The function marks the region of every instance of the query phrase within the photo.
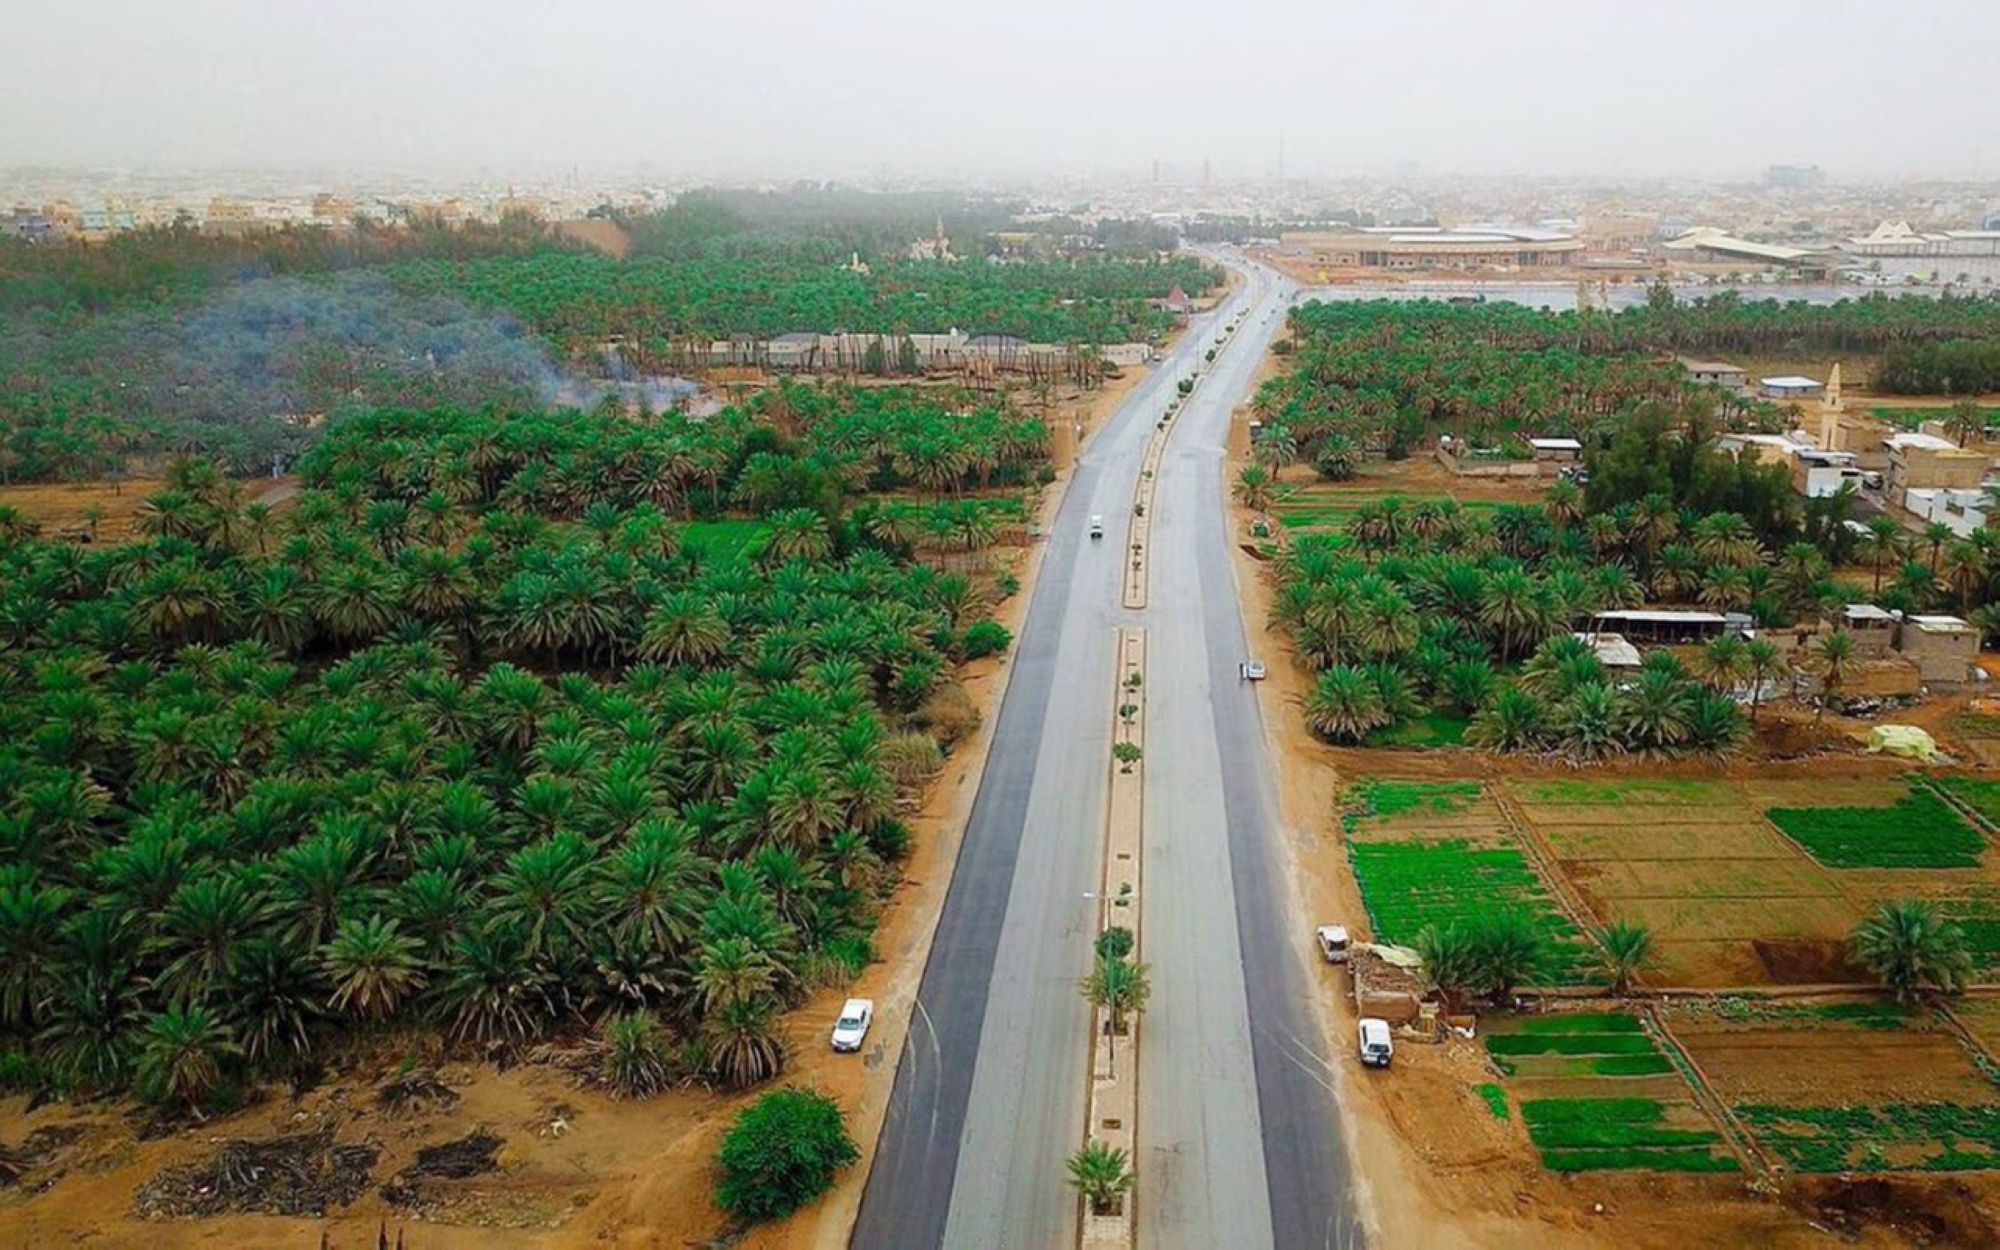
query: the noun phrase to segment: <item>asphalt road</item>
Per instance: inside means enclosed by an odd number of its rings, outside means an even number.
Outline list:
[[[1075,1207],[1062,1167],[1083,1133],[1088,1013],[1076,990],[1088,966],[1097,905],[1084,897],[1097,880],[1112,713],[1113,627],[1133,622],[1149,629],[1147,850],[1142,881],[1143,956],[1153,967],[1153,998],[1146,1017],[1139,1129],[1141,1245],[1348,1245],[1331,1234],[1351,1227],[1346,1181],[1305,975],[1276,864],[1275,793],[1253,690],[1235,680],[1244,647],[1220,494],[1222,439],[1276,320],[1276,280],[1259,270],[1221,312],[1204,317],[1089,445],[1057,517],[928,964],[852,1241],[856,1247],[1059,1246],[1074,1241]],[[1256,306],[1186,408],[1156,485],[1149,610],[1122,611],[1120,536],[1151,425],[1235,309]],[[1107,519],[1105,542],[1084,537],[1091,513]]]

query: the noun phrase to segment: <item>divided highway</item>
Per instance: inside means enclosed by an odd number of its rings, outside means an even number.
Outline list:
[[[1138,1238],[1143,1246],[1342,1246],[1359,1244],[1312,995],[1280,868],[1274,779],[1254,691],[1235,674],[1245,653],[1220,482],[1228,423],[1280,318],[1288,283],[1256,267],[1225,307],[1203,317],[1088,445],[1055,521],[919,996],[851,1244],[862,1248],[1072,1245],[1076,1205],[1062,1165],[1083,1137],[1088,1011],[1076,990],[1088,967],[1098,905],[1085,897],[1098,877],[1112,717],[1113,628],[1133,623],[1149,630],[1149,737],[1143,957],[1152,965],[1153,995],[1141,1050]],[[1147,610],[1121,609],[1122,535],[1147,437],[1174,392],[1237,310],[1248,314],[1185,408],[1157,477]],[[1090,514],[1107,518],[1105,541],[1084,537]]]

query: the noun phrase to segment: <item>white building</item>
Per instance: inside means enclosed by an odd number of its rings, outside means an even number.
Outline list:
[[[1779,399],[1816,398],[1824,392],[1824,384],[1811,378],[1794,375],[1759,378],[1759,394],[1766,398]]]
[[[1909,512],[1927,522],[1944,524],[1959,538],[1969,537],[1985,526],[1989,507],[1989,497],[1985,489],[1912,488],[1904,493],[1904,506]]]

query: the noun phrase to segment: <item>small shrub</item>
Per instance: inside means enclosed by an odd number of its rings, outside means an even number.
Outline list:
[[[1128,774],[1132,772],[1134,764],[1143,757],[1143,749],[1134,743],[1122,741],[1114,744],[1111,752],[1120,766],[1119,772]]]
[[[728,1213],[750,1224],[787,1216],[832,1187],[836,1173],[860,1159],[859,1150],[845,1128],[844,1113],[833,1099],[815,1091],[793,1087],[764,1095],[740,1115],[720,1146],[716,1202]]]
[[[972,660],[1005,651],[1012,641],[1010,632],[997,621],[988,619],[974,623],[965,630],[959,647],[965,659]]]
[[[883,743],[879,753],[882,765],[900,785],[916,785],[933,776],[942,769],[944,761],[943,750],[936,739],[923,732],[905,732],[891,735]]]
[[[1095,952],[1098,957],[1122,960],[1130,956],[1135,946],[1135,936],[1129,928],[1122,926],[1112,926],[1100,933],[1095,944]]]

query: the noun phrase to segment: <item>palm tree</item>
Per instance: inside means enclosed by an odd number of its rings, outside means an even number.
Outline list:
[[[1275,498],[1275,484],[1268,470],[1261,465],[1252,464],[1240,470],[1232,487],[1232,494],[1236,501],[1251,511],[1261,513],[1269,510]]]
[[[792,508],[773,514],[770,518],[771,529],[766,541],[765,560],[775,563],[797,560],[816,561],[824,559],[832,552],[826,519],[812,509]]]
[[[1734,634],[1726,634],[1710,640],[1704,647],[1691,666],[1710,688],[1723,693],[1729,692],[1749,676],[1751,666],[1748,645],[1744,639]]]
[[[1629,993],[1634,976],[1645,969],[1653,960],[1655,954],[1650,929],[1643,923],[1620,919],[1614,921],[1599,934],[1599,943],[1603,949],[1606,970],[1612,978],[1614,995],[1622,997]]]
[[[140,1091],[155,1104],[176,1105],[186,1111],[196,1111],[220,1089],[228,1066],[243,1054],[223,1022],[206,1007],[196,1003],[172,1004],[148,1022],[139,1052],[136,1073]]]
[[[1690,730],[1689,719],[1693,708],[1692,689],[1677,673],[1648,667],[1622,693],[1619,700],[1622,726],[1631,744],[1644,749],[1668,749],[1685,741]]]
[[[1876,516],[1867,523],[1868,532],[1860,541],[1861,554],[1871,563],[1873,570],[1873,593],[1880,595],[1883,573],[1888,562],[1901,556],[1905,546],[1903,530],[1894,517]]]
[[[1540,744],[1546,727],[1545,715],[1541,703],[1530,694],[1514,686],[1503,686],[1473,718],[1467,728],[1466,739],[1473,745],[1496,751],[1516,751],[1533,749]]]
[[[1764,688],[1769,681],[1790,667],[1789,661],[1773,642],[1762,638],[1750,640],[1745,649],[1745,675],[1752,684],[1750,711],[1751,720],[1755,720],[1762,701]]]
[[[1907,1001],[1927,986],[1948,993],[1956,993],[1971,976],[1972,965],[1962,930],[1942,918],[1933,904],[1923,900],[1908,899],[1882,902],[1857,928],[1850,943],[1855,959],[1895,993],[1898,1002]]]
[[[1845,630],[1837,630],[1821,637],[1817,642],[1812,659],[1813,667],[1823,689],[1824,697],[1820,700],[1815,716],[1816,723],[1823,714],[1826,699],[1838,697],[1839,690],[1848,683],[1860,669],[1861,661],[1853,634]]]
[[[1933,578],[1937,578],[1943,545],[1953,538],[1953,532],[1949,526],[1939,522],[1930,522],[1924,529],[1923,538],[1929,548],[1928,569]]]
[[[785,1058],[784,1045],[775,1030],[776,1002],[769,998],[753,998],[731,1002],[708,1014],[702,1022],[701,1041],[706,1049],[710,1071],[725,1084],[739,1088],[771,1078],[783,1069]]]
[[[331,942],[322,948],[321,957],[332,985],[331,1006],[369,1020],[384,1020],[411,994],[428,980],[418,958],[419,942],[398,932],[398,922],[381,915],[342,920]]]
[[[1357,742],[1374,729],[1388,723],[1389,717],[1383,705],[1380,688],[1365,670],[1348,665],[1337,665],[1320,673],[1313,691],[1306,701],[1307,721],[1315,731],[1337,742]]]
[[[1143,1013],[1150,996],[1149,965],[1107,956],[1098,956],[1091,971],[1080,987],[1081,995],[1094,1007],[1108,1013],[1107,1025],[1108,1031],[1107,1045],[1115,1048],[1115,1037],[1125,1032],[1125,1015]]]
[[[1537,642],[1551,628],[1550,613],[1537,585],[1526,573],[1516,569],[1503,569],[1492,576],[1485,584],[1479,608],[1480,619],[1494,634],[1503,656],[1519,655]]]
[[[1585,509],[1582,490],[1573,479],[1558,479],[1552,484],[1543,505],[1543,510],[1553,524],[1559,529],[1565,529],[1583,520]]]
[[[1069,1182],[1089,1204],[1093,1214],[1111,1214],[1119,1210],[1122,1195],[1133,1188],[1136,1178],[1125,1151],[1092,1139],[1065,1162]]]
[[[647,1098],[665,1089],[671,1079],[666,1041],[652,1015],[642,1010],[614,1016],[604,1028],[599,1074],[616,1098]]]
[[[1962,449],[1973,437],[1983,437],[1986,427],[1986,413],[1973,399],[1962,399],[1955,402],[1948,411],[1944,425],[1946,432]]]

